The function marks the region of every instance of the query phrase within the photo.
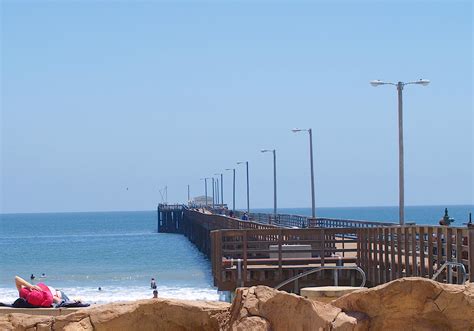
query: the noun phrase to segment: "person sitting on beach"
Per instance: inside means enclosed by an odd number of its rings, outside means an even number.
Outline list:
[[[155,289],[153,292],[153,298],[158,298],[158,291]]]

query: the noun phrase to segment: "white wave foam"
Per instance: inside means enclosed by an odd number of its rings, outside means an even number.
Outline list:
[[[131,301],[150,298],[153,298],[152,289],[141,286],[129,286],[125,287],[102,287],[101,292],[97,288],[83,287],[60,288],[72,299],[80,299],[84,302],[95,304],[100,304],[123,301]],[[211,287],[207,288],[181,287],[163,286],[158,286],[159,298],[166,298],[194,300],[219,301],[219,294],[217,290]],[[18,298],[18,293],[16,289],[8,288],[0,288],[0,302],[7,303],[11,303]]]

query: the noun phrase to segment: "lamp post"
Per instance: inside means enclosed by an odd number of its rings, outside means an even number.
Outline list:
[[[212,178],[212,206],[213,210],[215,206],[215,180],[213,176]]]
[[[242,162],[237,162],[238,165],[245,163],[246,165],[246,170],[247,188],[247,213],[249,213],[249,170],[248,161],[240,161]]]
[[[206,176],[205,178],[201,178],[201,180],[204,180],[205,186],[205,204],[207,208],[208,205],[208,201],[207,197],[208,199],[207,192],[207,179],[208,179]]]
[[[307,129],[300,129],[296,128],[291,130],[293,131],[291,132],[298,133],[296,132],[307,131],[309,134],[310,158],[311,178],[311,184],[312,204],[312,218],[316,218],[315,209],[315,200],[314,179],[313,155],[312,138],[312,130],[311,128]]]
[[[187,187],[187,191],[188,201],[188,206],[190,203],[190,186],[188,183]]]
[[[222,208],[224,203],[223,196],[223,173],[217,173],[214,175],[219,176],[220,176],[220,188],[221,198],[220,196],[222,206]]]
[[[403,132],[403,97],[402,92],[405,85],[415,84],[425,86],[427,86],[430,82],[429,80],[421,79],[420,80],[406,83],[402,82],[393,83],[391,82],[385,82],[378,80],[369,81],[374,88],[380,85],[391,85],[396,86],[398,93],[398,118],[399,140],[399,224],[404,226],[404,159]]]
[[[219,180],[217,177],[215,180],[215,196],[216,194],[215,200],[215,204],[218,205],[219,203]]]
[[[232,169],[226,169],[224,170],[228,171],[232,170],[233,172],[233,207],[232,209],[235,213],[235,168],[230,168]]]
[[[263,153],[270,152],[274,153],[273,154],[273,159],[274,177],[274,215],[277,215],[277,189],[276,170],[276,150],[274,149],[270,150],[266,149],[264,149],[260,151]]]

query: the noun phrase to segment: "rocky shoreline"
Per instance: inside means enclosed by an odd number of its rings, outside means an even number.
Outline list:
[[[360,290],[346,295],[327,304],[309,300],[302,297],[262,286],[238,289],[233,303],[158,299],[151,299],[125,303],[114,303],[85,309],[62,316],[38,316],[13,313],[0,317],[0,330],[27,330],[36,331],[61,330],[179,330],[364,330],[474,330],[474,284],[460,285],[448,285],[421,278],[404,278],[370,289]]]

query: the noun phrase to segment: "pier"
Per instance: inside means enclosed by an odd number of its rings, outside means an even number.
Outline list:
[[[266,285],[273,287],[292,277],[315,268],[332,266],[349,267],[336,270],[324,268],[282,288],[297,293],[301,287],[335,285],[360,286],[363,277],[354,269],[358,267],[364,271],[368,286],[375,286],[398,278],[414,276],[429,278],[435,277],[439,282],[461,283],[466,280],[474,283],[474,227],[429,226],[412,224],[401,226],[393,223],[307,217],[292,215],[251,213],[248,221],[230,217],[226,209],[192,208],[182,205],[169,205],[159,204],[158,209],[158,233],[178,233],[186,236],[211,262],[214,285],[220,290],[230,291],[241,286]],[[451,264],[443,267],[447,261]]]

